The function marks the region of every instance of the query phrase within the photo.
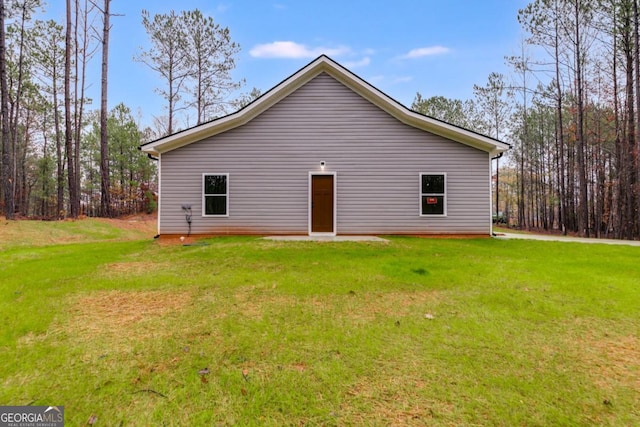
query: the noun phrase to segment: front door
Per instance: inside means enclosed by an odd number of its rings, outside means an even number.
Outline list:
[[[334,175],[311,175],[311,233],[321,233],[334,234]]]

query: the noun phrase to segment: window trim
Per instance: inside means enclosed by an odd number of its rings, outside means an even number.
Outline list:
[[[445,172],[419,172],[419,191],[418,208],[420,217],[446,217],[447,215],[448,186],[447,173]],[[444,193],[422,193],[422,180],[424,175],[442,175],[444,178]],[[422,198],[426,196],[443,196],[443,214],[427,214],[423,213],[422,206]]]
[[[202,174],[202,217],[229,217],[229,204],[230,190],[229,186],[230,182],[229,173],[211,173],[207,172]],[[205,178],[208,176],[226,176],[226,194],[205,194]],[[206,196],[213,197],[222,197],[226,197],[225,214],[206,214]]]

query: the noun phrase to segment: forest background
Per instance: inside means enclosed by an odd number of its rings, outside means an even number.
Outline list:
[[[153,123],[142,127],[128,106],[122,103],[107,111],[111,0],[66,0],[64,22],[37,19],[40,0],[1,1],[0,44],[0,106],[2,142],[0,205],[7,219],[20,218],[59,219],[84,215],[110,217],[155,209],[156,164],[137,149],[140,144],[213,119],[237,110],[260,95],[260,89],[246,90],[243,80],[231,77],[240,47],[232,38],[231,31],[197,9],[153,15],[143,10],[141,21],[149,38],[149,45],[133,59],[155,71],[163,84],[155,89],[164,102],[166,115],[154,117]],[[494,220],[513,227],[561,232],[585,236],[630,239],[640,238],[640,47],[638,0],[534,0],[519,11],[516,18],[525,34],[518,54],[505,57],[509,73],[490,72],[485,82],[474,85],[471,100],[416,94],[411,108],[424,114],[497,138],[514,146],[508,154],[493,161]],[[101,62],[101,94],[98,109],[87,95],[87,71],[95,60]],[[193,119],[189,124],[182,119],[186,114]]]

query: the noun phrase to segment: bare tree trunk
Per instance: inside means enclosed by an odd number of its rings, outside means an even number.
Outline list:
[[[108,94],[108,55],[109,43],[110,21],[110,0],[104,0],[103,21],[102,52],[102,69],[101,92],[100,131],[100,164],[101,186],[101,215],[107,217],[111,216],[111,212],[109,163],[108,140],[108,104],[107,100]]]
[[[548,185],[547,194],[547,215],[549,219],[549,226],[551,230],[560,226],[557,223],[557,206],[553,199],[557,192],[557,190],[554,185],[555,184],[554,175],[557,175],[557,170],[553,173],[554,155],[551,144],[546,151],[545,172]],[[555,116],[552,123],[555,130]],[[555,146],[555,132],[553,137]]]
[[[589,219],[587,183],[585,157],[586,137],[584,130],[584,92],[583,69],[583,64],[581,44],[580,19],[580,1],[575,0],[574,7],[575,31],[575,62],[577,101],[577,159],[579,194],[579,205],[578,222],[579,232],[581,236],[589,237]]]
[[[79,90],[80,76],[81,76],[80,67],[84,68],[85,61],[81,60],[80,48],[79,27],[80,11],[79,0],[74,0],[73,51],[74,49],[74,59],[72,62],[74,66],[73,75],[73,115],[72,124],[73,132],[72,141],[74,157],[75,185],[78,190],[78,203],[80,196],[80,169],[79,165],[80,157],[79,152],[81,129],[83,94],[79,95],[80,91],[84,91],[84,81]],[[86,40],[83,46],[83,59],[86,54]],[[78,207],[77,215],[81,215],[80,208]]]
[[[75,130],[74,145],[76,184],[78,191],[78,211],[80,214],[81,180],[80,157],[80,147],[84,114],[87,63],[90,55],[89,51],[89,30],[88,26],[89,16],[89,9],[87,0],[85,0],[82,11],[83,15],[82,24],[82,49],[79,48],[80,38],[78,34],[79,28],[80,12],[79,1],[76,0],[75,49],[75,94],[75,102],[74,106],[75,116]]]
[[[41,208],[40,209],[40,215],[43,219],[48,217],[48,201],[47,196],[49,192],[48,183],[49,182],[47,178],[50,173],[47,168],[48,164],[47,157],[48,159],[48,139],[47,135],[49,123],[46,108],[43,113],[42,128],[43,132],[43,136],[42,159],[43,157],[42,168],[40,173],[43,178],[41,181],[41,187],[42,195],[40,201]]]
[[[57,200],[55,218],[60,219],[64,217],[64,164],[63,151],[62,149],[63,145],[61,137],[62,133],[60,127],[60,114],[58,108],[58,93],[56,80],[57,78],[57,71],[54,64],[53,81],[53,92],[54,114],[55,141],[56,145],[57,165]]]
[[[203,81],[203,66],[202,61],[200,55],[198,55],[198,61],[196,73],[197,73],[196,81],[197,91],[197,125],[200,125],[204,120],[204,107],[205,105],[203,97],[202,89],[204,84]]]
[[[610,181],[615,182],[615,188],[612,188],[611,193],[610,205],[611,219],[609,228],[613,227],[613,238],[621,238],[622,220],[622,213],[620,204],[622,187],[621,182],[622,175],[621,170],[622,165],[621,160],[621,140],[622,142],[621,132],[620,105],[618,97],[618,77],[617,73],[618,55],[618,38],[613,36],[612,74],[613,88],[614,114],[615,138],[615,152],[616,172],[610,172]],[[614,8],[613,23],[615,29],[618,25],[618,18]],[[617,207],[615,210],[614,205]],[[616,197],[613,197],[614,193]]]
[[[20,173],[17,176],[17,183],[19,191],[16,191],[15,201],[17,201],[16,205],[16,209],[21,215],[28,216],[29,214],[29,195],[33,185],[29,183],[30,172],[27,163],[28,148],[30,145],[30,136],[34,110],[26,107],[22,134],[23,133],[22,143],[19,150],[16,151],[16,159],[20,161],[18,163]]]
[[[18,127],[21,106],[21,102],[24,74],[24,55],[25,33],[25,23],[27,19],[27,5],[23,3],[21,6],[20,29],[20,37],[18,59],[18,71],[14,104],[10,127],[11,139],[14,160],[13,171],[13,193],[14,205],[14,209],[21,211],[23,192],[21,192],[21,197],[17,196],[16,185],[19,185],[17,177],[18,142],[19,136]]]
[[[620,184],[620,199],[619,199],[621,214],[621,233],[623,238],[628,239],[632,238],[633,232],[633,213],[635,206],[633,198],[633,162],[631,158],[636,139],[634,88],[634,62],[632,34],[632,17],[630,16],[631,10],[623,16],[624,32],[622,35],[622,47],[625,59],[626,73],[625,89],[626,99],[626,135],[621,142],[619,154]]]
[[[529,228],[530,224],[526,219],[527,217],[525,210],[525,172],[524,168],[525,162],[525,154],[528,149],[528,131],[527,108],[527,97],[526,86],[523,91],[523,134],[521,154],[520,159],[520,172],[518,206],[518,221],[520,229]]]
[[[567,232],[566,222],[567,214],[566,169],[563,112],[563,95],[560,70],[560,61],[559,38],[558,34],[559,30],[559,15],[558,6],[556,0],[554,18],[555,31],[554,38],[555,74],[556,82],[556,93],[557,97],[556,102],[557,119],[556,138],[558,149],[558,174],[559,210],[559,226],[565,236]]]
[[[173,72],[173,61],[169,65],[169,73],[168,77],[169,85],[169,92],[168,115],[168,129],[167,131],[169,135],[173,134],[174,106],[175,101]]]
[[[70,85],[71,73],[71,55],[72,33],[71,10],[71,0],[66,0],[66,25],[65,48],[64,94],[65,103],[65,150],[67,158],[67,173],[69,189],[69,209],[71,217],[77,218],[79,214],[79,201],[76,174],[74,154],[72,125],[71,108],[71,89]]]
[[[0,105],[0,113],[2,117],[2,167],[4,187],[5,215],[6,219],[14,219],[14,209],[13,177],[14,173],[13,168],[13,153],[11,147],[11,141],[8,106],[9,102],[6,63],[6,45],[5,22],[5,14],[4,1],[0,1]]]
[[[636,97],[635,99],[636,105],[635,125],[636,129],[634,145],[631,152],[632,157],[633,177],[633,185],[631,189],[635,203],[634,210],[632,217],[633,236],[638,237],[640,234],[640,218],[637,216],[640,215],[640,189],[638,181],[640,178],[640,163],[639,159],[640,143],[640,39],[638,1],[633,0],[633,18],[634,50],[635,80]]]

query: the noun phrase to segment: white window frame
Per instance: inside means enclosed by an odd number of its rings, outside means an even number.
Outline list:
[[[229,212],[230,182],[229,173],[207,173],[202,173],[202,217],[229,217]],[[205,194],[205,178],[208,176],[226,176],[226,194]],[[206,214],[206,196],[211,197],[226,197],[225,214]]]
[[[419,213],[421,217],[426,217],[430,218],[437,217],[447,217],[448,194],[447,187],[448,184],[447,173],[443,172],[420,172],[419,175],[419,201],[418,205]],[[422,193],[422,182],[423,176],[431,176],[433,175],[442,175],[444,178],[444,193]],[[430,196],[443,196],[443,214],[427,214],[423,213],[422,208],[422,201],[423,197],[427,197]]]

